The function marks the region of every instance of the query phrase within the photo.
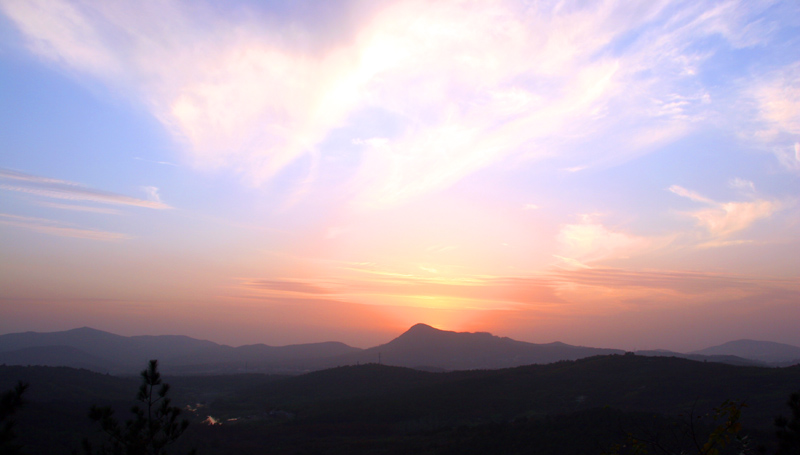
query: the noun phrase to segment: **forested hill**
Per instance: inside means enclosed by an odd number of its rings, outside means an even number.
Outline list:
[[[113,374],[135,374],[146,361],[156,358],[161,360],[164,372],[172,374],[236,374],[250,372],[277,374],[296,374],[338,366],[377,362],[382,364],[436,371],[506,368],[531,364],[542,364],[608,354],[623,354],[623,350],[569,345],[559,342],[536,344],[480,332],[456,332],[437,329],[425,324],[417,324],[388,342],[365,350],[334,341],[280,346],[258,344],[233,347],[183,336],[122,336],[85,327],[61,332],[40,333],[29,332],[0,335],[0,364],[18,365],[66,366]],[[779,362],[772,366],[785,366],[793,364],[791,360],[800,348],[765,342],[748,342],[709,348],[707,354],[695,353],[686,354],[662,350],[642,351],[636,355],[671,356],[739,365],[765,365],[770,361]]]
[[[503,428],[507,444],[519,444],[524,434],[560,434],[564,441],[548,442],[564,448],[577,421],[593,426],[598,441],[612,442],[622,436],[610,433],[613,425],[642,419],[673,429],[690,411],[703,416],[729,399],[746,401],[742,421],[748,434],[768,440],[775,415],[788,413],[786,398],[800,387],[800,366],[781,368],[745,367],[667,357],[613,355],[504,369],[436,373],[375,364],[340,367],[297,376],[239,375],[166,377],[174,403],[180,405],[194,422],[180,444],[201,446],[206,454],[263,453],[266,446],[276,453],[407,453],[432,443],[443,445],[430,453],[459,453],[447,450],[467,450],[477,439],[491,446],[495,429]],[[1,366],[0,390],[9,390],[19,379],[30,383],[25,406],[19,415],[19,439],[32,453],[68,453],[85,435],[100,436],[85,416],[90,404],[112,404],[123,421],[137,390],[137,378],[122,378],[66,368]],[[210,416],[223,424],[211,427],[201,422]]]

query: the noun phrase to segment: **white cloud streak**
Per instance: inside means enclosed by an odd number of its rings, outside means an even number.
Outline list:
[[[782,205],[777,202],[762,200],[751,202],[733,202],[723,203],[714,208],[696,211],[691,213],[701,226],[705,227],[713,237],[727,237],[732,234],[746,229],[759,220],[767,218],[780,209]]]
[[[57,221],[39,218],[0,213],[0,225],[5,225],[30,230],[36,232],[55,236],[77,238],[102,241],[117,241],[131,238],[125,234],[89,229],[83,229],[71,227]]]
[[[100,207],[83,206],[70,204],[66,204],[42,201],[36,203],[41,206],[63,210],[97,213],[105,214],[118,215],[122,214],[122,212],[116,209]]]
[[[73,182],[31,175],[5,169],[0,169],[0,182],[6,181],[0,184],[0,189],[36,195],[50,198],[75,201],[84,201],[118,205],[133,206],[154,209],[167,209],[172,208],[158,199],[154,200],[145,200],[117,194],[89,188]],[[148,190],[148,193],[152,193],[158,196],[156,188],[155,192]]]
[[[796,63],[786,67],[772,75],[765,80],[754,89],[754,95],[759,105],[761,117],[770,128],[763,133],[775,135],[782,133],[787,133],[793,135],[800,135],[800,63]]]
[[[558,258],[569,268],[584,268],[595,262],[612,259],[619,259],[641,254],[666,245],[670,242],[672,238],[662,237],[643,237],[612,230],[593,220],[591,216],[584,216],[581,223],[565,225],[561,229],[557,237],[560,247]]]
[[[100,2],[74,3],[61,0],[0,1],[1,10],[17,25],[34,53],[79,75],[88,74],[142,103],[187,146],[187,151],[200,166],[235,168],[256,184],[269,179],[298,157],[318,149],[332,131],[347,129],[356,137],[385,137],[386,141],[362,141],[352,145],[364,155],[352,186],[358,204],[369,207],[393,204],[452,184],[467,175],[514,155],[534,160],[560,156],[569,167],[618,162],[684,135],[707,116],[708,93],[689,83],[709,54],[691,48],[697,39],[717,34],[735,48],[759,45],[770,39],[770,28],[755,19],[764,7],[742,2],[692,3],[605,1],[584,5],[505,2],[444,2],[402,1],[387,3],[358,24],[349,36],[314,36],[312,25],[294,21],[289,27],[260,13],[236,16],[221,14],[195,2]],[[397,126],[391,135],[358,125],[359,116],[375,111]],[[779,124],[791,116],[792,103],[765,102],[765,116]],[[767,100],[778,99],[768,89],[759,96]]]
[[[144,186],[146,187],[142,187],[142,188],[148,195],[150,201],[162,204],[164,203],[162,203],[158,188],[153,186]]]
[[[171,162],[165,161],[159,161],[146,159],[139,157],[134,157],[134,159],[150,163],[164,165],[168,166],[177,167],[177,164]]]
[[[755,187],[754,182],[737,177],[730,180],[729,185],[734,188],[741,190],[748,193],[755,193]]]
[[[733,202],[719,203],[694,192],[673,184],[669,189],[675,194],[712,206],[708,208],[687,213],[697,220],[698,225],[706,229],[714,239],[703,246],[724,246],[737,244],[743,242],[726,240],[733,234],[745,230],[757,221],[768,218],[776,212],[782,209],[784,205],[778,201],[758,200],[747,202]],[[741,188],[754,188],[753,183],[738,179],[733,181],[734,185]]]
[[[800,138],[800,62],[795,62],[760,77],[750,83],[746,91],[754,111],[753,121],[745,125],[743,130],[753,136],[762,147],[774,154],[778,161],[786,170],[800,172],[800,146],[798,142]]]
[[[715,204],[714,201],[699,194],[693,191],[684,188],[678,185],[673,185],[669,187],[669,191],[680,196],[685,197],[692,200],[692,201],[705,203],[710,204]]]

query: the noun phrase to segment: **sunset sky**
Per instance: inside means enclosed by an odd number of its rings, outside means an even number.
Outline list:
[[[521,340],[620,348],[692,350],[744,337],[800,345],[800,2],[794,1],[293,1],[122,1],[0,0],[0,333],[61,330],[87,326],[124,335],[182,334],[233,345],[264,343],[274,345],[335,340],[364,348],[386,342],[419,321],[447,330],[488,332]]]

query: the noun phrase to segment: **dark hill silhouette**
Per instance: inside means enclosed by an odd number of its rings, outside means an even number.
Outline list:
[[[396,338],[382,345],[363,350],[337,342],[330,342],[275,346],[257,344],[233,347],[184,336],[171,335],[126,337],[86,327],[59,332],[44,333],[30,332],[0,335],[0,364],[67,366],[117,374],[136,374],[149,359],[161,359],[164,374],[224,374],[248,372],[295,374],[338,366],[377,363],[434,371],[494,369],[578,359],[597,355],[622,354],[621,350],[574,346],[559,342],[540,344],[519,341],[482,332],[457,332],[440,330],[425,324],[416,324]],[[684,354],[667,351],[640,351],[639,355],[684,357],[694,360],[727,363],[737,365],[760,365],[764,362],[791,364],[788,360],[800,358],[800,348],[775,343],[740,340],[693,353]]]
[[[297,373],[311,369],[317,369],[316,365],[325,359],[361,351],[362,350],[339,342],[323,342],[319,343],[300,344],[275,347],[262,344],[246,345],[238,347],[232,347],[224,345],[217,345],[208,349],[198,350],[191,353],[166,359],[165,364],[181,365],[180,372],[201,372],[206,370],[213,371],[225,369],[256,371]]]
[[[714,362],[742,366],[768,366],[767,363],[732,355],[715,355],[687,354],[666,350],[641,350],[636,352],[636,355],[658,357],[675,357],[698,361]]]
[[[126,337],[90,328],[85,327],[66,331],[45,333],[29,332],[0,335],[0,364],[66,366],[118,374],[134,374],[151,359],[161,359],[164,364],[163,372],[200,373],[227,372],[239,372],[248,368],[253,370],[298,372],[309,369],[307,365],[313,365],[316,359],[333,357],[360,351],[360,349],[336,342],[302,344],[276,347],[261,344],[233,347],[185,336],[171,335]]]
[[[372,364],[342,367],[295,376],[237,375],[164,377],[173,387],[175,404],[185,408],[187,416],[193,416],[193,437],[207,453],[262,453],[265,446],[273,453],[420,453],[420,448],[431,447],[428,437],[444,431],[453,436],[485,424],[484,429],[494,431],[501,425],[534,420],[545,423],[600,409],[615,409],[627,413],[661,414],[679,419],[690,410],[702,416],[728,399],[747,400],[742,420],[748,435],[772,434],[775,415],[786,412],[786,397],[800,384],[800,366],[785,368],[745,367],[667,357],[648,357],[637,355],[612,355],[505,369],[432,373],[400,367]],[[67,368],[0,366],[0,390],[9,389],[20,379],[31,384],[26,396],[28,403],[19,417],[20,440],[29,453],[69,453],[89,431],[86,409],[96,403],[111,404],[121,413],[127,411],[138,383],[135,378],[123,378]],[[628,423],[621,427],[613,415],[600,415],[569,428],[563,441],[585,438],[586,430],[614,417],[604,431],[642,428]],[[198,423],[210,414],[226,423],[210,428]],[[389,452],[378,449],[393,447],[407,435],[411,438],[403,449]],[[558,449],[544,453],[601,453]],[[560,424],[542,433],[565,431]],[[538,435],[530,447],[541,448]],[[621,433],[610,441],[624,441],[625,435]],[[459,450],[433,453],[466,453]],[[468,453],[497,453],[490,451],[473,451]],[[373,440],[373,446],[362,445]]]
[[[120,371],[121,367],[113,362],[87,353],[79,349],[69,346],[34,346],[8,351],[0,352],[0,364],[11,365],[63,366],[67,366],[95,371]]]
[[[28,332],[0,335],[0,350],[4,351],[41,346],[69,346],[84,350],[101,350],[118,348],[125,337],[87,327],[83,327],[65,331],[53,332]]]
[[[800,347],[786,344],[773,342],[742,339],[707,348],[693,352],[693,354],[710,355],[732,355],[740,357],[768,363],[778,363],[785,364],[793,362],[800,363]]]
[[[80,368],[84,367],[101,372],[129,373],[138,371],[149,359],[171,357],[217,346],[213,342],[182,336],[142,336],[126,337],[86,327],[66,331],[45,333],[29,332],[0,335],[0,352],[17,351],[21,349],[52,347],[58,346],[72,348],[81,352],[73,351],[71,355],[65,356],[61,363],[47,362],[46,364],[54,366],[68,366]],[[95,368],[91,364],[99,361],[102,368]],[[20,360],[19,364],[36,364],[33,362]],[[88,366],[84,364],[89,357],[93,359]]]
[[[31,384],[27,392],[26,400],[32,403],[65,402],[84,402],[90,404],[94,402],[121,401],[129,399],[135,393],[139,380],[129,377],[121,377],[94,372],[84,369],[78,369],[66,367],[26,366],[0,366],[0,390],[7,390],[19,381]],[[77,409],[84,419],[87,407]]]
[[[518,341],[505,337],[500,337],[484,332],[457,332],[440,330],[425,324],[416,324],[403,334],[386,344],[367,349],[355,354],[338,358],[340,365],[360,363],[379,362],[389,365],[428,369],[464,370],[469,369],[495,369],[530,364],[550,363],[562,360],[572,360],[595,355],[618,354],[625,352],[617,349],[602,349],[573,346],[558,342],[546,344],[537,344]]]
[[[609,355],[538,365],[530,365],[498,370],[478,370],[432,373],[392,366],[372,364],[340,367],[277,380],[242,391],[234,400],[238,413],[252,413],[259,409],[262,403],[292,412],[305,419],[318,423],[369,422],[399,423],[418,420],[439,421],[446,425],[472,423],[488,418],[513,419],[523,415],[549,415],[608,406],[632,412],[653,412],[676,415],[690,411],[706,412],[728,399],[748,400],[745,422],[770,426],[774,417],[785,408],[786,396],[796,389],[800,376],[800,367],[774,368],[737,366],[669,357],[649,357],[637,355]],[[224,415],[229,406],[224,399],[211,406],[213,411]]]
[[[407,390],[426,386],[448,380],[453,377],[445,374],[433,373],[402,367],[398,367],[374,364],[352,365],[317,371],[294,377],[290,377],[266,386],[274,398],[285,397],[291,397],[292,401],[313,402],[319,400],[331,400],[358,397],[377,396],[394,393],[400,390]]]

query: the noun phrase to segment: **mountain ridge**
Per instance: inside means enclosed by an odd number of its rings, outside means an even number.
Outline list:
[[[691,352],[690,354],[711,355],[734,355],[740,357],[756,360],[766,363],[773,363],[800,362],[800,347],[777,342],[747,339],[740,339],[731,341],[718,345]]]
[[[0,335],[0,363],[60,366],[69,366],[119,374],[129,374],[138,371],[149,359],[159,358],[166,372],[174,374],[205,374],[251,372],[294,374],[345,365],[376,363],[434,371],[508,368],[530,364],[543,364],[566,360],[574,360],[597,355],[622,354],[624,350],[570,345],[559,341],[541,344],[520,341],[483,332],[458,332],[439,329],[423,323],[417,323],[387,343],[364,349],[357,348],[335,341],[277,346],[254,344],[234,347],[181,335],[151,335],[123,336],[88,327],[82,327],[59,332],[24,332]],[[800,362],[800,347],[778,343],[749,340],[738,340],[686,354],[664,350],[638,351],[638,355],[683,357],[695,360],[754,366],[785,366]]]

